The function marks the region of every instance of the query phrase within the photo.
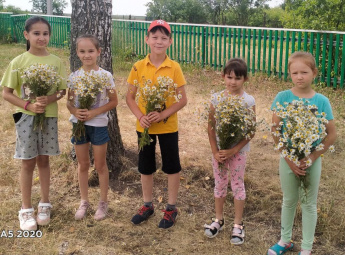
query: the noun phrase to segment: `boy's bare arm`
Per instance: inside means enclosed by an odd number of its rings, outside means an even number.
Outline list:
[[[141,126],[144,128],[148,128],[150,125],[150,121],[149,121],[147,116],[143,113],[142,113],[137,104],[135,100],[136,95],[137,91],[137,87],[131,84],[128,84],[128,90],[126,96],[126,102],[128,106],[132,112],[136,117],[139,121]]]

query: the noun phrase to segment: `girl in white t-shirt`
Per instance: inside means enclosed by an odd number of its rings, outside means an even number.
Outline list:
[[[224,226],[223,213],[229,179],[229,175],[234,198],[235,215],[230,242],[235,245],[241,245],[244,241],[244,225],[242,219],[244,204],[246,196],[244,182],[244,176],[246,160],[246,152],[249,151],[249,139],[243,139],[236,144],[231,145],[230,149],[220,150],[218,144],[218,138],[215,129],[216,129],[215,110],[217,106],[222,100],[226,100],[229,95],[239,96],[243,98],[242,104],[248,108],[252,108],[255,113],[255,101],[253,97],[245,92],[243,86],[248,79],[247,72],[247,64],[241,59],[235,58],[228,61],[224,68],[222,76],[224,80],[226,88],[224,91],[212,95],[208,125],[208,132],[209,140],[213,156],[212,163],[215,181],[214,195],[215,197],[215,211],[216,217],[212,219],[212,224],[205,224],[205,235],[210,238],[215,237]],[[221,170],[220,163],[224,166]]]
[[[109,182],[109,173],[106,161],[107,144],[110,139],[107,130],[108,121],[107,112],[116,107],[118,102],[116,93],[114,89],[115,87],[114,80],[112,74],[98,66],[97,61],[101,51],[98,39],[92,35],[84,35],[77,38],[77,54],[82,63],[82,67],[78,70],[70,74],[69,80],[67,84],[69,88],[67,106],[71,114],[70,120],[73,124],[74,130],[78,121],[83,122],[85,127],[85,134],[80,137],[72,136],[71,141],[74,145],[75,150],[78,163],[78,176],[81,199],[80,205],[75,215],[75,220],[80,220],[84,218],[89,207],[88,194],[88,171],[90,167],[89,147],[91,142],[94,155],[94,164],[99,176],[100,190],[100,199],[97,210],[94,217],[95,220],[101,220],[105,218],[107,214],[108,205],[107,198]],[[107,77],[109,83],[103,91],[98,94],[90,109],[80,109],[78,97],[76,90],[76,78],[84,76],[87,73]]]

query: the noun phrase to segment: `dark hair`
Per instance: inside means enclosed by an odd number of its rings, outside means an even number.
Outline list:
[[[32,25],[36,24],[37,23],[43,23],[47,25],[48,26],[49,34],[50,36],[51,34],[51,27],[48,21],[45,19],[41,17],[35,16],[32,17],[26,20],[25,24],[25,28],[24,26],[26,32],[29,33],[31,29]],[[27,52],[30,48],[30,43],[27,39]]]
[[[248,77],[247,70],[247,65],[245,61],[239,58],[232,58],[234,59],[230,59],[225,65],[222,74],[224,75],[229,74],[233,71],[234,72],[236,76],[241,77],[242,75],[245,79],[246,78]]]
[[[89,34],[83,34],[85,35],[78,36],[76,40],[76,48],[78,48],[78,44],[81,39],[89,39],[94,45],[97,50],[101,49],[100,48],[100,42],[96,36]]]
[[[147,32],[147,36],[151,35],[150,34],[150,33],[154,33],[158,30],[170,38],[172,37],[172,34],[170,33],[169,32],[165,27],[161,26],[157,26],[151,29],[151,30]]]
[[[303,61],[306,65],[310,67],[313,72],[318,69],[316,67],[316,62],[314,56],[310,53],[309,52],[297,51],[290,55],[289,59],[288,60],[288,69],[290,73],[290,67],[293,62],[298,59]]]

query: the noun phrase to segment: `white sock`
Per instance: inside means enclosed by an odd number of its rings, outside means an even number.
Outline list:
[[[281,240],[278,242],[278,246],[279,245],[283,247],[290,243],[291,242],[285,242]]]

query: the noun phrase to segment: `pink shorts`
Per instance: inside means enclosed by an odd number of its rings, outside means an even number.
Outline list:
[[[246,152],[239,152],[224,162],[220,170],[218,161],[212,158],[212,162],[215,181],[214,195],[217,198],[225,197],[227,193],[227,188],[229,180],[229,172],[231,177],[231,186],[234,198],[237,200],[245,200],[246,196],[244,182],[244,177],[246,161],[247,155],[246,157]]]

